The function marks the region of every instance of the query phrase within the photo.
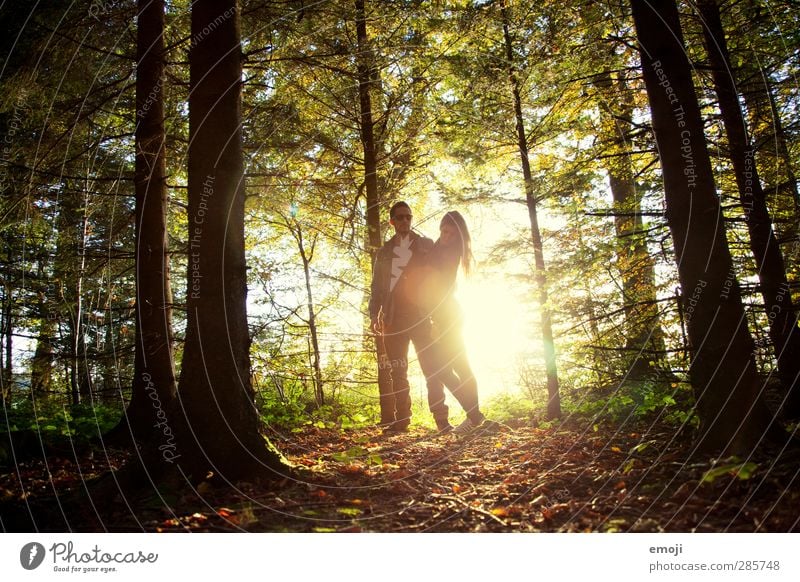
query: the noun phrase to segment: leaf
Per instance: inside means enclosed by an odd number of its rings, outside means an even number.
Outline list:
[[[615,446],[612,446],[610,449],[612,452],[621,453],[622,451],[619,447]]]
[[[750,479],[758,468],[758,464],[752,462],[748,462],[741,465],[736,472],[736,476],[741,480],[746,480]]]
[[[741,480],[746,480],[750,478],[758,467],[757,463],[748,462],[736,464],[727,464],[706,471],[701,479],[701,483],[712,483],[718,478],[725,475],[736,477]]]

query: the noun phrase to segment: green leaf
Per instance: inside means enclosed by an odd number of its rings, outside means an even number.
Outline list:
[[[701,483],[712,483],[719,477],[726,475],[734,476],[741,480],[745,480],[750,479],[755,471],[758,467],[757,463],[747,462],[748,463],[730,464],[723,465],[706,471],[701,479]]]

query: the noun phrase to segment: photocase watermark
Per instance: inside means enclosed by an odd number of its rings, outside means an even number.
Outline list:
[[[754,179],[754,158],[755,154],[754,150],[751,148],[745,152],[745,164],[743,173],[745,182],[742,197],[742,203],[744,214],[744,218],[747,222],[749,219],[754,206],[753,195]]]
[[[202,277],[200,263],[201,242],[204,222],[208,211],[208,200],[214,193],[214,187],[215,176],[209,174],[203,184],[203,188],[196,215],[194,216],[190,240],[190,263],[189,267],[191,284],[189,294],[191,299],[199,299],[201,290],[201,283]]]
[[[684,307],[685,315],[685,320],[687,324],[690,322],[693,317],[695,310],[704,290],[708,285],[707,281],[700,279],[694,289],[692,294],[686,302]]]
[[[541,507],[540,512],[545,517],[549,517],[549,514],[553,512],[557,507],[559,505],[566,502],[571,498],[569,490],[565,489],[560,489],[555,491],[550,498],[546,499],[547,502]]]
[[[696,187],[696,182],[697,176],[691,141],[691,132],[686,128],[685,111],[679,100],[678,96],[671,84],[660,60],[656,60],[651,64],[659,80],[659,85],[664,88],[666,94],[670,104],[673,106],[673,114],[678,126],[682,130],[680,134],[681,142],[680,150],[685,166],[683,170],[684,175],[687,179],[687,188],[691,189]]]
[[[118,4],[118,2],[111,0],[112,1],[93,0],[93,1],[88,10],[88,14],[97,21],[101,21],[99,17],[112,11]]]
[[[24,545],[20,552],[20,562],[22,567],[26,570],[34,570],[40,566],[45,559],[46,553],[44,546],[42,544],[35,542],[31,542]]]
[[[784,281],[781,285],[775,299],[775,302],[771,305],[770,310],[767,316],[768,318],[769,325],[772,325],[775,319],[783,310],[782,304],[785,298],[790,291],[790,287],[788,283]]]
[[[145,371],[142,375],[142,380],[145,384],[145,390],[152,402],[158,421],[154,426],[154,428],[160,429],[167,441],[158,447],[165,461],[171,463],[182,455],[176,453],[176,447],[174,434],[168,422],[166,413],[163,408],[155,385],[150,374]]]
[[[230,8],[220,15],[211,23],[203,28],[203,30],[194,35],[191,39],[191,47],[195,46],[215,30],[222,24],[229,19],[235,14],[235,8]]]
[[[162,89],[164,80],[163,78],[159,78],[158,82],[156,84],[151,90],[141,108],[137,110],[136,115],[138,119],[142,119],[149,110],[155,102],[159,95]]]
[[[383,370],[386,369],[408,368],[408,361],[405,359],[391,359],[387,358],[381,358],[381,361],[379,363],[379,369]]]
[[[25,115],[29,109],[26,101],[27,97],[27,93],[22,91],[15,102],[12,114],[7,127],[7,132],[4,137],[0,151],[0,191],[4,190],[7,186],[9,182],[9,168],[12,161],[13,147],[14,140],[22,127],[23,122]]]
[[[34,570],[42,565],[48,554],[52,557],[52,568],[54,572],[73,573],[103,573],[118,572],[117,566],[125,564],[153,564],[158,560],[159,554],[150,552],[146,553],[140,550],[134,551],[105,551],[96,545],[87,551],[77,551],[72,541],[66,543],[56,542],[47,551],[41,543],[31,542],[24,545],[20,552],[20,564],[26,570]]]
[[[724,282],[723,281],[722,289],[720,295],[720,299],[728,299],[730,294],[731,289],[736,281],[736,275],[735,271],[732,267],[728,273]]]

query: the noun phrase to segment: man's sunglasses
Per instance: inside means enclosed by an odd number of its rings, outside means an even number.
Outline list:
[[[392,220],[398,221],[402,221],[406,220],[411,221],[412,219],[412,215],[410,214],[404,214],[402,215],[395,215],[394,219]]]

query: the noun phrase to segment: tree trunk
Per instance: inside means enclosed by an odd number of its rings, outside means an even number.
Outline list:
[[[508,71],[513,96],[518,144],[523,173],[526,202],[530,220],[536,272],[536,283],[538,291],[538,299],[541,311],[541,323],[546,371],[548,396],[547,413],[550,419],[561,417],[560,397],[551,314],[548,304],[548,294],[542,240],[538,223],[537,204],[534,181],[530,167],[528,145],[524,125],[519,83],[513,59],[513,50],[507,11],[504,4],[501,9]]]
[[[623,98],[629,91],[622,80],[618,80],[619,90],[614,90],[610,73],[605,72],[595,77],[594,84],[601,96],[600,105],[601,127],[605,138],[611,141],[606,164],[615,212],[614,222],[617,239],[616,249],[617,261],[622,281],[623,304],[625,317],[626,349],[631,351],[631,359],[627,377],[632,380],[640,380],[651,376],[655,373],[654,359],[665,350],[664,335],[661,326],[656,294],[654,261],[647,248],[641,212],[641,191],[637,191],[631,160],[629,142],[624,131],[620,130],[620,123],[632,126],[633,103]]]
[[[3,330],[4,337],[3,348],[5,356],[2,368],[2,374],[5,379],[6,385],[11,387],[13,380],[13,293],[10,285],[6,285],[4,297]]]
[[[190,139],[188,173],[189,263],[188,267],[187,330],[178,393],[179,406],[174,413],[176,443],[172,441],[171,418],[165,418],[160,426],[163,433],[161,448],[165,461],[178,463],[183,473],[201,481],[210,472],[229,480],[281,474],[286,469],[279,454],[270,447],[259,431],[259,419],[251,383],[249,350],[250,342],[246,309],[247,290],[244,235],[244,185],[241,122],[241,88],[242,62],[238,9],[235,0],[196,0],[191,7],[190,97],[189,104]]]
[[[374,132],[374,123],[370,90],[374,77],[374,58],[370,49],[366,23],[365,0],[355,0],[356,16],[357,48],[356,56],[360,118],[359,123],[360,136],[364,155],[364,183],[366,203],[366,220],[368,233],[367,242],[370,264],[374,266],[377,253],[382,244],[380,213],[381,196],[378,187],[377,158],[377,148]],[[376,354],[378,365],[378,379],[381,413],[381,423],[388,423],[394,416],[394,411],[388,409],[388,396],[393,391],[385,346],[381,338],[375,338]]]
[[[133,384],[130,404],[116,432],[129,433],[136,441],[152,436],[154,425],[159,423],[158,412],[173,405],[176,395],[176,383],[172,345],[172,298],[167,231],[167,216],[168,200],[166,180],[164,109],[164,0],[138,0],[137,31],[136,124],[136,168],[135,177],[136,199],[135,211],[136,227],[136,323]]]
[[[300,225],[295,223],[294,230],[296,234],[296,240],[303,265],[304,275],[307,297],[308,321],[312,352],[312,368],[314,383],[315,400],[317,405],[321,407],[325,404],[321,366],[321,357],[316,320],[316,314],[311,283],[310,267],[310,263],[313,258],[314,250],[316,243],[316,236],[312,241],[311,246],[308,252],[306,251]]]
[[[690,373],[700,425],[697,450],[727,454],[750,454],[773,424],[759,396],[761,388],[753,355],[754,345],[749,332],[725,234],[722,212],[717,196],[700,113],[682,35],[676,3],[672,0],[653,4],[643,0],[632,0],[633,16],[641,52],[642,66],[663,175],[667,218],[675,248],[679,278],[685,302],[686,320],[692,357]]]
[[[31,363],[31,390],[34,397],[47,395],[51,390],[54,359],[53,339],[55,334],[55,321],[46,314],[44,301],[40,301],[40,322],[36,348]]]
[[[750,239],[750,247],[756,262],[761,291],[768,319],[770,338],[775,350],[779,377],[787,394],[785,410],[791,417],[800,414],[800,345],[800,336],[783,258],[772,224],[755,161],[755,151],[749,139],[734,80],[725,37],[716,0],[699,0],[698,7],[704,23],[703,33],[723,122],[728,140],[729,154],[733,167]]]

